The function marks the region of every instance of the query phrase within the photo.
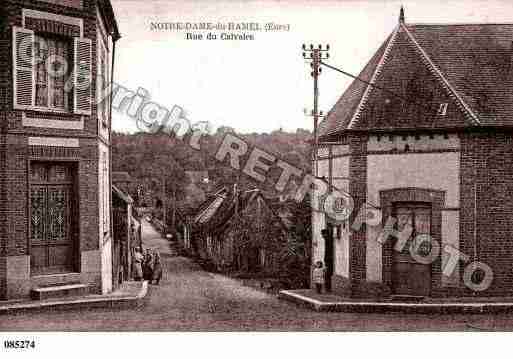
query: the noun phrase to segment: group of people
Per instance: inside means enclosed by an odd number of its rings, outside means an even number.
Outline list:
[[[160,255],[158,251],[147,248],[143,255],[141,248],[135,248],[132,262],[133,266],[133,271],[132,271],[134,280],[139,281],[144,280],[149,281],[150,284],[154,284],[159,285],[160,281],[162,277],[162,265]]]

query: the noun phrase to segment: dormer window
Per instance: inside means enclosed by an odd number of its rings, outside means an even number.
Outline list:
[[[441,116],[445,116],[447,112],[448,104],[449,103],[441,103],[438,110],[438,115]]]

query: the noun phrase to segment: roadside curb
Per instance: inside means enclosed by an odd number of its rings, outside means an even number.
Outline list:
[[[513,298],[508,301],[500,302],[490,302],[468,303],[464,302],[438,303],[379,302],[363,301],[354,300],[350,301],[343,298],[339,301],[335,301],[325,302],[296,293],[292,291],[283,290],[278,293],[280,299],[298,304],[315,311],[322,312],[345,312],[368,313],[384,313],[391,312],[414,313],[420,313],[455,314],[459,313],[470,314],[477,314],[507,312],[513,312]]]
[[[28,300],[26,301],[3,305],[0,302],[0,315],[13,314],[42,311],[65,310],[100,308],[110,308],[123,309],[136,308],[145,304],[145,300],[149,291],[148,281],[143,281],[137,294],[131,295],[93,295],[79,298],[61,299],[63,298],[43,301],[36,301]]]

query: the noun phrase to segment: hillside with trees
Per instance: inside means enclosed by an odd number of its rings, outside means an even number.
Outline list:
[[[113,150],[113,171],[127,171],[141,190],[146,193],[151,193],[154,198],[163,198],[162,190],[166,190],[165,197],[178,203],[183,208],[193,208],[200,203],[185,203],[187,187],[190,181],[186,171],[208,171],[210,188],[215,189],[224,186],[232,186],[237,183],[239,190],[246,190],[260,188],[269,198],[279,195],[273,187],[282,169],[275,167],[270,170],[265,183],[261,183],[243,173],[230,167],[228,159],[220,163],[214,156],[227,131],[236,133],[231,127],[219,127],[215,133],[203,136],[201,140],[201,149],[197,150],[189,146],[187,138],[181,139],[171,137],[163,133],[154,134],[144,133],[127,134],[114,132],[112,136]],[[245,140],[251,147],[255,146],[305,171],[309,171],[310,147],[308,143],[312,135],[308,130],[299,129],[295,132],[289,132],[278,130],[268,133],[236,134],[241,138]],[[134,189],[131,194],[137,200],[138,194]]]

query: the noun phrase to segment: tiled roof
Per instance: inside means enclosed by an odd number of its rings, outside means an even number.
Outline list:
[[[235,214],[235,211],[243,212],[253,201],[259,197],[268,203],[260,190],[253,190],[240,192],[236,197],[233,192],[228,193],[224,191],[222,195],[208,198],[198,212],[195,221],[198,229],[201,228],[204,230],[212,232],[222,232]],[[268,204],[269,208],[277,218],[281,220],[281,218],[274,213],[270,205]],[[236,206],[236,201],[238,202]]]
[[[368,86],[363,81],[354,80],[346,90],[329,113],[326,119],[319,124],[318,130],[320,135],[325,135],[345,129],[348,125],[357,109]],[[386,48],[392,37],[389,37],[381,46],[364,68],[359,75],[360,78],[370,83],[373,74],[375,73],[376,69],[382,58]]]
[[[116,196],[117,196],[123,201],[128,204],[132,204],[134,202],[130,195],[124,192],[120,189],[114,185],[112,185],[112,193]]]
[[[359,77],[393,92],[396,96],[356,80],[347,89],[318,129],[321,136],[337,133],[346,129],[445,128],[480,126],[484,125],[513,126],[513,24],[421,25],[400,23],[363,70]],[[448,103],[446,116],[437,113],[441,103]]]

